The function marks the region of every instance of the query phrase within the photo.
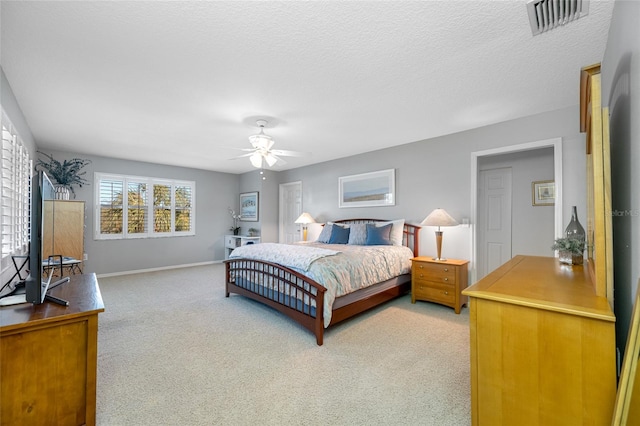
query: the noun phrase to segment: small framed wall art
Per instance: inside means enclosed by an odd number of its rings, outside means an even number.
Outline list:
[[[259,192],[248,192],[246,193],[240,193],[240,221],[258,221],[259,215]]]
[[[536,181],[532,182],[532,206],[553,206],[555,203],[555,182],[552,180],[546,180],[544,181]]]

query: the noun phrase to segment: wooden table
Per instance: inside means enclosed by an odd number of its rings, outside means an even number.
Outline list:
[[[0,308],[0,425],[37,425],[41,424],[94,425],[96,413],[97,344],[98,314],[104,311],[104,306],[95,274],[71,275],[70,281],[51,290],[49,294],[69,301],[68,307],[46,302],[40,305],[22,304]]]

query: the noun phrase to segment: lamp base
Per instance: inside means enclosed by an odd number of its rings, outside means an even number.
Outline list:
[[[447,259],[445,258],[441,258],[433,257],[432,260],[437,261],[447,261]]]

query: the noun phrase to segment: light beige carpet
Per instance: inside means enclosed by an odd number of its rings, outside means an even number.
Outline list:
[[[451,308],[424,302],[411,304],[409,295],[402,297],[327,330],[322,347],[317,346],[312,334],[270,308],[236,295],[224,298],[224,265],[218,264],[176,270],[98,279],[106,310],[99,318],[97,413],[97,425],[470,425],[469,333],[467,307],[457,316]]]

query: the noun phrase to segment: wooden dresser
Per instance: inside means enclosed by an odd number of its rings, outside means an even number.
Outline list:
[[[468,261],[455,259],[439,260],[435,260],[431,257],[421,257],[412,258],[412,275],[411,302],[414,303],[418,300],[434,302],[454,308],[455,313],[459,314],[462,306],[467,303],[467,297],[461,294],[461,291],[467,287],[468,281]]]
[[[55,234],[51,235],[51,240],[43,242],[43,258],[45,259],[50,255],[60,255],[74,258],[78,260],[83,260],[84,250],[84,229],[85,203],[81,201],[51,200],[45,202],[45,219],[54,221],[53,227]]]
[[[469,297],[470,318],[472,425],[604,425],[611,423],[616,391],[615,319],[606,297],[596,295],[586,267],[561,265],[555,257],[517,256],[462,292]]]
[[[0,425],[39,425],[46,424],[69,425],[94,425],[96,421],[96,398],[98,314],[105,310],[95,274],[70,276],[71,281],[51,290],[49,294],[69,301],[68,307],[46,302],[40,305],[22,304],[0,308]]]

